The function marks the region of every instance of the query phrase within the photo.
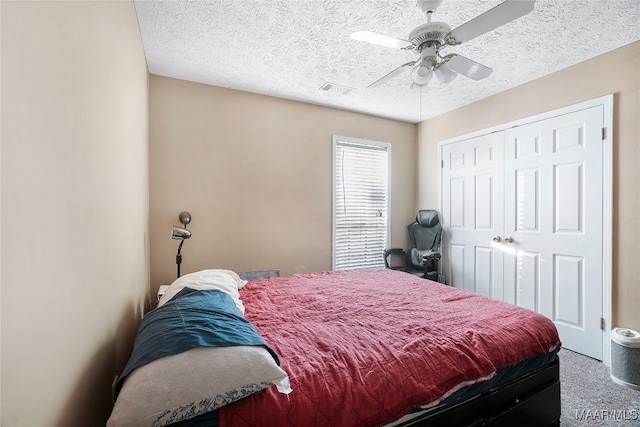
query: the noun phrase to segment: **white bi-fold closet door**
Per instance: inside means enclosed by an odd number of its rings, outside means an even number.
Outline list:
[[[441,210],[445,231],[443,237],[443,271],[449,284],[537,311],[553,320],[558,328],[563,346],[598,359],[603,360],[603,245],[603,199],[606,195],[603,151],[605,106],[597,104],[587,108],[582,104],[574,110],[520,122],[516,125],[443,143],[441,147]]]

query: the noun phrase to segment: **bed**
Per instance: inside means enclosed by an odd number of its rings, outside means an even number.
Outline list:
[[[561,345],[553,321],[531,311],[397,271],[383,269],[312,273],[245,281],[229,270],[206,270],[184,276],[172,284],[155,310],[148,313],[140,324],[132,355],[114,389],[116,401],[107,426],[171,425],[178,426],[346,426],[559,425],[560,395],[557,353]]]

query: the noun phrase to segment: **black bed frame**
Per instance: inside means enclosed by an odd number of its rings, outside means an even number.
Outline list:
[[[529,427],[552,426],[560,426],[560,415],[561,411],[560,398],[559,361],[557,355],[553,363],[477,397],[448,407],[436,407],[421,415],[396,425],[399,427],[450,427],[477,426],[503,427],[524,426]],[[218,425],[216,410],[188,420],[171,425],[187,427]]]
[[[505,385],[480,396],[455,405],[442,408],[437,407],[420,416],[399,425],[403,427],[410,427],[492,426],[529,426],[533,427],[544,426],[559,426],[561,410],[560,397],[559,360],[557,356],[552,364],[512,381]]]

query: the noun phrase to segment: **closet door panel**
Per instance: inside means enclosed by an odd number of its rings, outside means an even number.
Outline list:
[[[598,359],[602,359],[602,331],[599,326],[602,313],[602,142],[601,138],[602,108],[588,109],[505,130],[505,176],[510,178],[505,179],[505,235],[514,238],[508,246],[516,253],[515,257],[504,262],[505,276],[516,276],[515,283],[504,286],[516,286],[515,290],[505,290],[506,294],[516,293],[516,304],[539,311],[553,320],[566,347]]]
[[[503,134],[489,134],[442,147],[442,217],[445,230],[443,238],[443,271],[448,284],[499,299],[503,298],[502,257],[492,238],[502,233],[504,208],[502,198],[503,192],[502,159]]]
[[[583,306],[580,302],[584,297],[585,290],[584,269],[584,258],[572,256],[556,255],[554,258],[554,274],[557,282],[556,293],[554,300],[553,315],[557,322],[561,322],[566,325],[570,325],[580,329],[584,329],[584,319]]]
[[[496,282],[494,276],[494,271],[495,259],[494,261],[495,251],[493,247],[476,247],[475,250],[474,278],[475,282],[474,286],[475,292],[483,296],[499,299],[496,295],[499,289],[495,289]]]
[[[539,311],[538,298],[540,267],[540,254],[521,250],[517,254],[515,258],[517,262],[516,289],[516,305],[527,308],[533,311]]]

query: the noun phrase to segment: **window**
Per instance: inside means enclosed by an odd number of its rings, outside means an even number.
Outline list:
[[[384,267],[383,251],[388,246],[389,222],[388,213],[390,144],[343,137],[333,136],[334,166],[334,196],[333,211],[334,215],[333,232],[333,270]]]

